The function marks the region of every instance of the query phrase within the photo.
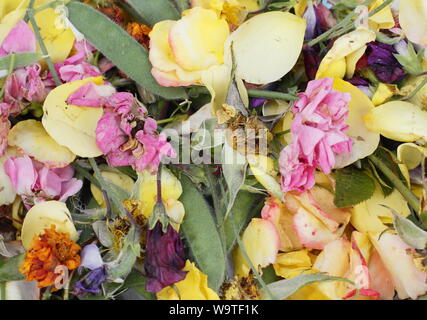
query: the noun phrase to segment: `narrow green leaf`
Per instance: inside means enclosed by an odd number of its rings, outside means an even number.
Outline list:
[[[227,218],[232,208],[235,201],[237,195],[245,180],[247,165],[248,165],[245,157],[235,150],[226,142],[224,145],[222,153],[222,172],[226,182],[228,190],[227,189],[226,195],[227,199],[226,210],[224,218],[225,220]]]
[[[226,238],[226,247],[228,252],[232,249],[235,243],[236,239],[235,234],[232,223],[233,219],[237,230],[239,234],[249,220],[259,213],[264,203],[263,201],[264,195],[256,194],[246,191],[240,191],[237,195],[232,208],[228,217],[225,221],[224,227]]]
[[[278,281],[271,283],[267,285],[268,288],[275,297],[279,299],[284,299],[288,297],[294,293],[301,288],[305,286],[315,282],[332,281],[342,281],[352,283],[352,281],[344,278],[330,276],[320,273],[315,274],[302,274],[298,276],[288,279]],[[261,296],[265,298],[265,292],[261,290]]]
[[[397,212],[393,209],[387,206],[382,205],[391,211],[393,215],[393,223],[396,230],[403,241],[414,248],[424,250],[427,246],[427,232],[416,226],[413,222],[408,219],[404,218]]]
[[[127,3],[134,8],[143,19],[149,26],[153,26],[156,23],[163,20],[178,20],[180,17],[180,13],[178,10],[182,9],[178,5],[176,1],[172,0],[127,0]]]
[[[29,65],[41,59],[42,57],[40,54],[36,53],[18,53],[20,54],[15,54],[15,58],[14,65],[15,68],[22,67]],[[11,63],[11,55],[10,55],[0,58],[0,70],[8,70]]]
[[[25,256],[25,254],[21,254],[10,258],[4,258],[0,260],[0,282],[3,281],[11,281],[20,280],[24,279],[24,277],[20,271],[18,269],[22,264],[24,260]]]
[[[347,167],[336,171],[336,189],[335,193],[334,204],[339,208],[352,206],[369,199],[373,194],[375,190],[375,184],[372,178],[362,171],[356,169],[351,167]]]
[[[124,30],[106,16],[93,8],[80,2],[72,2],[67,5],[69,13],[69,19],[78,30],[83,33],[87,40],[92,44],[108,58],[121,70],[143,87],[149,91],[162,97],[168,99],[184,99],[186,96],[186,91],[182,88],[161,87],[151,75],[151,65],[148,59],[148,54],[144,48]],[[154,3],[156,1],[149,1]]]
[[[201,271],[208,275],[208,282],[210,287],[215,290],[218,290],[224,280],[226,267],[225,255],[222,248],[223,248],[214,218],[207,203],[196,187],[186,175],[181,175],[181,181],[183,192],[179,200],[183,203],[185,210],[185,214],[183,222],[181,225],[181,230],[187,242],[197,264]]]

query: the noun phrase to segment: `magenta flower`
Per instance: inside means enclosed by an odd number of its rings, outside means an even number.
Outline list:
[[[109,97],[105,105],[105,111],[98,123],[96,131],[96,140],[98,146],[106,156],[108,164],[113,167],[129,165],[140,171],[148,169],[153,173],[156,173],[161,160],[164,156],[173,157],[177,155],[164,134],[156,134],[157,124],[155,120],[145,116],[147,110],[143,107],[138,105],[133,96],[129,93],[119,92]]]
[[[19,21],[15,26],[8,34],[1,44],[0,47],[0,57],[3,57],[13,53],[17,53],[36,52],[36,39],[34,34],[30,27],[23,21]]]
[[[63,168],[50,169],[46,167],[41,163],[26,156],[14,158],[10,157],[4,164],[5,171],[9,178],[16,193],[20,195],[26,207],[30,209],[36,202],[48,200],[56,200],[64,202],[71,196],[77,193],[82,188],[82,181],[74,178],[74,170],[70,165]]]
[[[157,222],[156,226],[152,230],[148,230],[147,234],[146,251],[144,263],[147,278],[146,289],[147,291],[156,293],[164,288],[184,279],[187,272],[181,270],[185,267],[185,255],[183,243],[177,231],[172,226],[168,226],[166,233],[163,232],[161,223]]]
[[[332,90],[333,78],[326,78],[310,81],[305,92],[299,94],[299,99],[295,104],[292,111],[295,115],[291,126],[292,142],[281,151],[279,163],[282,180],[282,188],[284,192],[293,190],[302,191],[309,189],[314,185],[314,175],[316,167],[328,174],[335,165],[335,156],[345,152],[351,152],[352,139],[344,134],[348,127],[345,121],[348,115],[348,104],[350,100],[349,94]]]

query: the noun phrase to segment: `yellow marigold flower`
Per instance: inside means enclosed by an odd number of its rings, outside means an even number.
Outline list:
[[[174,284],[174,286],[177,290],[177,291],[172,287],[166,287],[156,294],[159,300],[219,300],[219,297],[215,291],[208,287],[208,277],[197,268],[194,263],[187,260],[185,266],[182,270],[188,272],[184,280],[182,280]]]
[[[133,37],[141,44],[147,49],[148,49],[149,45],[149,39],[148,35],[152,30],[151,28],[143,24],[140,24],[136,22],[132,22],[127,25],[127,32]]]
[[[54,284],[58,274],[55,273],[55,268],[60,265],[64,265],[70,270],[76,269],[80,264],[80,257],[78,253],[81,249],[79,245],[70,240],[69,234],[56,231],[55,225],[52,225],[50,229],[45,229],[44,233],[40,235],[36,235],[33,239],[31,245],[26,254],[25,260],[23,264],[19,269],[26,277],[26,281],[37,281],[40,288],[50,286]]]

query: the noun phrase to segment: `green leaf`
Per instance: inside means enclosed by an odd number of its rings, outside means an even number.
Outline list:
[[[195,261],[202,272],[208,275],[208,279],[209,287],[217,291],[224,280],[226,268],[226,260],[219,234],[211,210],[206,201],[195,186],[187,176],[181,174],[181,181],[183,192],[179,200],[183,203],[185,210],[185,214],[183,222],[181,225],[181,230],[188,244]]]
[[[12,281],[25,279],[23,275],[18,269],[22,264],[24,260],[25,256],[25,254],[21,254],[10,258],[6,258],[0,259],[0,282],[3,281]]]
[[[155,297],[156,298],[154,294],[145,290],[146,280],[146,278],[138,271],[134,269],[131,272],[127,277],[123,285],[124,288],[134,289],[141,295],[145,298],[149,300],[155,300]]]
[[[284,299],[288,297],[294,293],[301,288],[305,286],[315,282],[332,281],[342,281],[350,283],[354,283],[348,279],[337,277],[330,276],[320,273],[315,274],[302,274],[298,276],[292,278],[278,281],[268,284],[267,286],[275,298],[280,299]],[[261,290],[261,297],[265,298],[265,292]]]
[[[153,93],[168,99],[182,99],[186,98],[186,91],[182,88],[161,87],[151,75],[151,64],[148,58],[148,54],[144,48],[122,28],[100,12],[89,6],[79,2],[72,2],[67,5],[69,14],[69,18],[72,23],[86,38],[91,43],[109,59],[121,70],[143,87]],[[149,2],[155,3],[159,0]]]
[[[39,54],[37,53],[20,53],[15,55],[14,68],[23,67],[31,64],[41,59],[43,57]],[[11,55],[9,55],[4,57],[0,58],[0,70],[8,70],[10,66],[11,62]]]
[[[137,12],[148,25],[152,26],[156,23],[163,20],[176,20],[180,19],[180,12],[177,10],[181,10],[176,1],[172,0],[127,0],[127,3],[134,8]]]
[[[352,206],[369,199],[373,194],[375,190],[375,184],[372,178],[362,171],[356,169],[351,167],[347,167],[336,171],[336,189],[335,193],[334,204],[339,208]]]
[[[424,250],[427,246],[427,232],[416,226],[413,222],[408,219],[404,218],[397,212],[393,209],[384,205],[382,205],[391,211],[393,215],[393,223],[396,230],[404,242],[413,247],[417,249]]]
[[[226,142],[224,145],[222,153],[222,172],[226,182],[228,190],[225,194],[227,199],[226,210],[224,218],[225,220],[227,218],[232,208],[235,201],[237,195],[245,180],[247,165],[248,165],[245,157],[235,150]]]
[[[407,53],[405,54],[393,54],[394,56],[407,72],[413,75],[417,75],[423,72],[422,62],[423,56],[423,51],[421,48],[420,53],[422,54],[417,54],[411,42],[408,42],[407,49]]]
[[[249,220],[259,213],[261,209],[264,204],[264,195],[256,194],[246,191],[240,191],[235,199],[234,204],[227,219],[225,221],[224,227],[226,238],[226,247],[228,252],[232,249],[235,243],[236,239],[235,234],[232,223],[233,219],[238,233],[240,233]]]

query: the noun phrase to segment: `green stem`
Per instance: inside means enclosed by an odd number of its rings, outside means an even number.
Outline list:
[[[27,13],[29,20],[33,27],[35,35],[39,44],[41,50],[44,56],[44,60],[45,60],[51,73],[56,86],[60,86],[62,84],[54,67],[54,65],[50,57],[49,58],[49,53],[45,45],[38,26],[34,17],[34,10],[33,8],[35,0],[31,0],[31,1],[27,9]]]
[[[289,94],[280,92],[264,90],[250,89],[248,91],[247,89],[248,95],[249,97],[258,98],[276,99],[280,100],[293,101],[298,100],[298,96],[293,94]]]
[[[406,199],[408,203],[415,211],[418,215],[420,212],[420,205],[419,200],[406,186],[379,158],[374,155],[370,155],[369,158],[372,162],[390,181],[394,186],[402,195]]]
[[[10,63],[8,71],[8,75],[7,75],[6,79],[12,74],[15,64],[16,59],[16,55],[17,54],[13,53],[11,55]],[[6,81],[1,89],[0,94],[0,98],[1,100],[3,96],[5,91],[6,85]]]
[[[401,100],[404,100],[402,101],[409,100],[415,96],[427,83],[427,76],[410,94]]]
[[[88,180],[93,184],[100,189],[101,189],[101,187],[99,181],[92,176],[89,172],[78,164],[76,163],[72,163],[72,165],[76,171],[82,175],[82,176]]]

